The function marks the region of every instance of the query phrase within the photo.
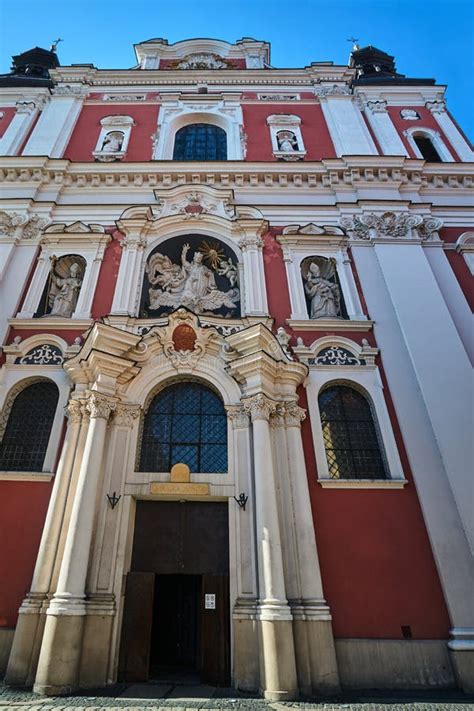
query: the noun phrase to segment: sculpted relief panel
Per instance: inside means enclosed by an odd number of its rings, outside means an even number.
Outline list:
[[[240,295],[238,265],[237,257],[228,246],[218,240],[197,235],[189,235],[169,240],[155,249],[150,255],[146,263],[140,314],[144,317],[163,315],[183,306],[197,314],[218,316],[233,318],[240,316]]]

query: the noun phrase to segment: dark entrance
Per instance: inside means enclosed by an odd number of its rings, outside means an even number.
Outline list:
[[[219,685],[229,685],[229,607],[228,564],[228,525],[227,504],[218,502],[159,502],[139,501],[137,507],[131,570],[127,577],[119,668],[120,679],[127,681],[145,681],[149,679],[164,678],[168,672],[175,679],[193,672],[197,673],[203,682]]]

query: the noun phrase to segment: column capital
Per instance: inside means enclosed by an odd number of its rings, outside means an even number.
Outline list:
[[[246,399],[242,401],[244,412],[250,415],[253,422],[257,420],[264,420],[268,421],[277,408],[277,403],[262,393],[260,393],[252,397]]]
[[[263,247],[263,239],[257,234],[245,234],[239,241],[239,245],[242,251],[251,250],[261,250]]]
[[[101,418],[107,421],[112,411],[116,410],[117,402],[110,397],[97,392],[92,392],[87,400],[85,407],[91,418]]]
[[[82,419],[83,413],[83,403],[80,401],[71,399],[65,409],[66,416],[71,424],[80,423]]]
[[[438,113],[442,113],[446,112],[446,104],[444,100],[435,100],[433,101],[429,101],[425,102],[425,107],[433,113],[433,114]]]
[[[246,429],[249,425],[249,418],[247,413],[241,405],[231,405],[225,407],[227,414],[228,419],[230,420],[234,429]]]
[[[283,427],[285,426],[285,408],[283,403],[277,403],[275,411],[271,414],[270,419],[270,426],[274,428]]]
[[[113,415],[113,420],[114,424],[131,428],[135,419],[139,416],[142,409],[140,405],[133,404],[117,403]]]
[[[300,427],[302,422],[306,417],[306,410],[297,405],[297,401],[292,401],[294,402],[285,403],[285,423],[287,427]]]

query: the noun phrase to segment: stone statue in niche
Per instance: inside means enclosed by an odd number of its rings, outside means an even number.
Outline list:
[[[152,286],[149,290],[150,309],[155,310],[163,306],[174,308],[184,306],[199,314],[210,313],[224,306],[233,310],[240,298],[240,291],[235,286],[237,279],[237,266],[233,264],[231,259],[224,260],[217,250],[204,242],[194,253],[192,260],[188,260],[189,244],[184,244],[181,254],[181,264],[174,264],[168,256],[158,253],[152,254],[146,266],[146,270],[149,281]],[[230,289],[225,292],[219,290],[216,284],[214,272],[226,277],[230,285]],[[203,263],[204,258],[210,264],[211,269]]]
[[[277,134],[278,151],[290,153],[300,150],[298,144],[295,134],[291,131],[279,131]]]
[[[305,292],[310,302],[310,311],[309,316],[312,319],[329,318],[341,318],[341,298],[339,286],[337,284],[335,278],[336,271],[333,261],[328,259],[321,259],[304,263],[302,269]]]
[[[68,268],[64,276],[56,271],[56,266],[57,260],[52,258],[52,266],[49,279],[48,305],[50,308],[49,316],[53,316],[66,318],[70,318],[75,310],[82,282],[82,271],[81,267],[77,262],[73,262]]]
[[[120,131],[113,131],[108,133],[107,133],[104,139],[101,150],[106,153],[116,153],[121,151],[123,144],[124,138],[124,134]]]

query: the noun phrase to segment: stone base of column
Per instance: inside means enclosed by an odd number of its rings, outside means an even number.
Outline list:
[[[42,609],[47,599],[45,594],[39,595],[29,595],[23,602],[20,609],[4,681],[8,686],[31,686],[34,682],[45,621],[45,615]]]
[[[234,663],[234,685],[236,689],[247,691],[257,691],[260,686],[260,680],[257,608],[255,603],[238,601],[233,611],[234,653],[233,657]]]
[[[474,649],[457,651],[451,649],[450,654],[459,688],[466,694],[474,694]]]
[[[105,594],[96,594],[91,596],[87,603],[87,615],[84,622],[84,630],[82,646],[82,655],[79,676],[79,687],[84,688],[99,688],[107,685],[109,660],[113,624],[115,613],[115,603],[113,595]]]
[[[312,601],[308,603],[303,601],[298,604],[290,604],[293,620],[298,678],[300,691],[308,695],[317,693],[326,695],[338,693],[340,689],[339,677],[331,619],[330,611],[324,601]]]
[[[61,615],[47,614],[35,683],[33,689],[34,693],[56,696],[70,694],[79,687],[79,669],[82,651],[84,624],[85,616],[80,614],[72,615]]]
[[[260,631],[260,686],[265,699],[272,701],[283,701],[297,699],[299,694],[296,670],[295,651],[293,633],[292,619],[259,619]]]

